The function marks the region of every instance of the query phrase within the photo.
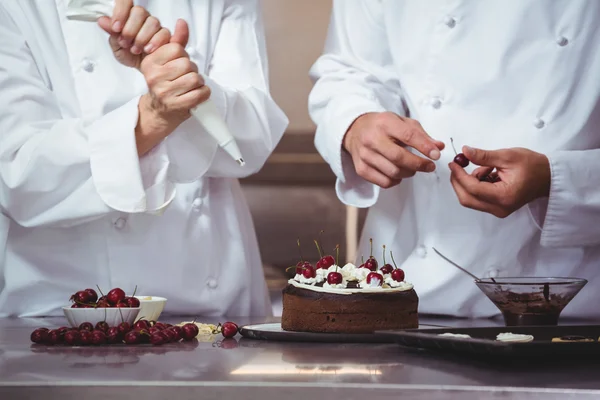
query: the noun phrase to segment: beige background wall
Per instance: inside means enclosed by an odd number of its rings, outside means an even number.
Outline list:
[[[302,133],[314,131],[314,125],[309,117],[307,109],[307,100],[312,84],[308,76],[308,72],[311,66],[322,52],[331,10],[331,0],[262,0],[270,66],[271,91],[274,98],[287,114],[290,120],[289,131]]]

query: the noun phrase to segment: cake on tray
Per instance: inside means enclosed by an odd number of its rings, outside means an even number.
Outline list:
[[[282,329],[288,331],[324,333],[371,333],[378,330],[409,329],[418,327],[418,297],[412,285],[404,280],[404,271],[385,262],[385,245],[384,247],[384,264],[380,269],[376,259],[371,255],[367,261],[358,267],[350,262],[340,267],[332,256],[322,256],[314,268],[310,263],[301,261],[295,266],[296,273],[283,290]],[[317,243],[320,255],[321,250]]]

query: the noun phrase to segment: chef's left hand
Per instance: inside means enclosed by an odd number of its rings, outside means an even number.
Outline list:
[[[539,198],[549,196],[551,175],[549,160],[545,155],[523,148],[513,148],[490,151],[472,148],[464,146],[463,153],[471,163],[480,166],[469,175],[461,166],[454,162],[449,163],[451,174],[451,183],[458,197],[460,203],[465,207],[489,213],[499,218],[505,218],[528,203]],[[493,183],[479,180],[491,172],[495,167],[499,180]]]

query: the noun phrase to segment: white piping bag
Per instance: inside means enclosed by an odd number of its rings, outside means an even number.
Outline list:
[[[208,133],[217,141],[218,145],[236,161],[241,166],[245,165],[242,155],[234,139],[225,122],[221,117],[213,101],[210,98],[191,110],[191,114],[200,122]],[[114,0],[69,0],[67,8],[67,18],[73,20],[92,22],[96,22],[98,18],[104,16],[111,17],[113,12],[114,4]]]

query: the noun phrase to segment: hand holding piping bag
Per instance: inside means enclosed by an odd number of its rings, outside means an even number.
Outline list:
[[[143,8],[133,6],[133,0],[69,0],[67,13],[68,19],[92,22],[104,17],[111,18],[111,25],[114,32],[121,32],[133,25],[135,33],[139,32],[135,39],[140,41],[139,45],[147,46],[148,44],[161,45],[164,32],[161,27],[153,26],[154,22]],[[217,142],[220,147],[226,152],[241,166],[245,165],[242,155],[234,139],[225,122],[221,117],[214,103],[210,98],[189,111],[202,124],[205,129]],[[129,48],[132,57],[142,54],[140,46],[133,46]],[[148,33],[154,30],[158,30],[153,36]],[[148,48],[151,53],[155,48]]]

